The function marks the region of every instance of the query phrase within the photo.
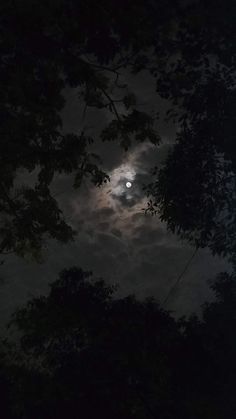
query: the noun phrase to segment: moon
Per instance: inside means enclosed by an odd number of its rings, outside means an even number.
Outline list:
[[[126,181],[126,186],[127,188],[131,188],[132,187],[132,183],[128,181],[127,183]]]

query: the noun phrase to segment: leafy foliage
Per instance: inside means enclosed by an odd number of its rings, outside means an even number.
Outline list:
[[[148,139],[148,140],[154,144],[158,144],[161,140],[153,128],[154,121],[152,117],[143,112],[134,110],[127,115],[123,115],[119,116],[116,120],[114,120],[105,128],[101,134],[101,137],[103,141],[119,139],[122,147],[127,151],[130,146],[132,137],[134,137],[136,141],[142,142]]]
[[[236,238],[235,223],[235,193],[236,189],[235,178],[235,168],[236,160],[234,135],[235,129],[235,61],[236,57],[235,40],[235,26],[232,19],[235,13],[235,2],[231,1],[225,3],[199,1],[189,3],[179,16],[172,34],[172,50],[167,47],[158,66],[151,69],[157,80],[157,91],[162,97],[171,101],[172,105],[167,114],[167,119],[175,122],[178,128],[176,142],[163,168],[159,168],[154,173],[156,178],[147,190],[152,197],[147,210],[157,211],[171,230],[190,240],[198,247],[209,246],[213,253],[223,255],[235,262]]]

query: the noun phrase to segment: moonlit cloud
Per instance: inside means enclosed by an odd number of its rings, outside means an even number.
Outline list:
[[[136,171],[134,167],[132,167],[132,165],[128,163],[125,163],[120,166],[114,169],[109,175],[111,180],[109,185],[110,189],[110,193],[115,196],[120,196],[128,192],[126,189],[126,182],[134,182],[135,180],[136,175]]]
[[[143,182],[145,177],[148,176],[150,168],[149,155],[154,153],[153,151],[157,152],[157,148],[149,143],[138,144],[131,152],[125,154],[122,161],[111,170],[109,172],[110,182],[98,190],[94,190],[92,193],[93,197],[96,202],[97,208],[109,207],[116,211],[121,217],[127,217],[127,208],[128,206],[130,215],[138,211],[140,212],[145,205],[146,199],[143,192]],[[131,183],[133,187],[127,188],[126,183],[129,182]],[[142,159],[142,165],[139,163]],[[145,159],[146,161],[146,167],[145,164]]]

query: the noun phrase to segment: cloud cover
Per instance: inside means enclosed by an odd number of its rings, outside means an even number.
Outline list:
[[[74,242],[64,245],[50,241],[45,252],[45,261],[40,265],[22,260],[15,256],[9,256],[4,266],[2,275],[5,280],[0,287],[1,326],[5,323],[9,315],[17,306],[32,296],[47,292],[49,283],[56,279],[58,273],[61,269],[75,265],[94,271],[95,276],[101,276],[111,283],[119,283],[118,295],[134,293],[140,298],[153,295],[162,302],[194,251],[187,244],[180,241],[166,230],[165,225],[156,217],[145,215],[142,209],[146,206],[147,199],[143,191],[143,183],[150,181],[150,167],[162,164],[173,141],[174,128],[163,124],[158,127],[163,139],[161,146],[156,147],[148,143],[136,144],[127,152],[122,151],[117,144],[109,143],[104,144],[97,140],[91,150],[99,153],[103,157],[104,167],[110,177],[110,182],[98,189],[85,182],[79,190],[74,190],[71,186],[71,179],[63,175],[57,176],[52,187],[52,192],[59,201],[68,221],[78,232]],[[199,251],[175,292],[169,301],[166,308],[173,310],[179,315],[198,310],[201,303],[211,296],[206,280],[211,278],[218,272],[225,269],[225,262],[210,255],[208,251]],[[146,107],[165,110],[166,105],[157,98],[151,82],[144,73],[131,83],[139,94],[139,99]],[[77,132],[81,125],[81,106],[74,91],[67,91],[67,104],[63,115],[65,130]],[[109,115],[91,110],[83,126],[95,136],[97,132],[107,119]],[[127,189],[125,185],[127,181],[132,181],[132,188]]]

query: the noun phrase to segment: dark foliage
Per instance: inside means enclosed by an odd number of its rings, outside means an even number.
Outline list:
[[[236,11],[235,1],[200,1],[192,2],[184,9],[176,22],[176,29],[172,35],[172,51],[166,48],[162,61],[155,71],[157,79],[157,91],[162,97],[171,101],[172,105],[167,114],[167,119],[175,122],[178,128],[176,142],[163,168],[155,170],[156,179],[147,189],[152,198],[149,204],[148,210],[159,213],[162,220],[166,221],[170,229],[191,241],[198,247],[210,246],[211,252],[226,256],[235,262],[236,241],[235,219],[236,215],[236,190],[235,175],[236,159],[235,134],[235,105],[236,93],[235,89],[236,37],[234,18]]]
[[[176,321],[151,298],[141,303],[131,296],[121,299],[113,299],[114,290],[101,280],[94,280],[89,273],[76,268],[61,272],[59,280],[52,284],[49,296],[33,299],[26,306],[15,313],[12,324],[18,331],[19,343],[15,346],[8,343],[7,352],[1,364],[1,376],[6,381],[2,388],[2,396],[6,395],[5,404],[11,418],[92,418],[96,415],[105,418],[188,418],[219,419],[235,417],[235,409],[234,384],[236,372],[236,347],[235,334],[236,308],[235,278],[223,273],[213,285],[217,298],[216,302],[204,305],[202,322],[196,317]]]

